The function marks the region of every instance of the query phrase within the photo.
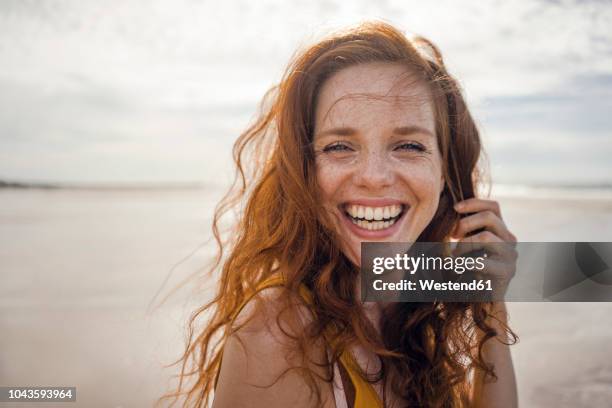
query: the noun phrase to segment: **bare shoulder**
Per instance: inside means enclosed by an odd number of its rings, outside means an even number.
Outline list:
[[[326,362],[326,352],[323,340],[310,345],[305,353],[299,348],[299,339],[303,338],[306,328],[312,321],[313,317],[306,303],[297,295],[291,294],[283,287],[272,287],[261,291],[245,305],[236,320],[236,332],[231,335],[224,346],[223,358],[213,404],[214,408],[250,406],[275,407],[301,407],[314,406],[335,407],[331,385],[320,379],[328,376],[325,369],[317,365]],[[315,384],[310,385],[304,378],[304,366],[314,372]],[[317,390],[321,395],[321,403],[317,405],[316,396]]]

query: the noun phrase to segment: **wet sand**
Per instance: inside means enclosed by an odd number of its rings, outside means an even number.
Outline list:
[[[220,192],[203,190],[97,191],[59,190],[0,190],[0,385],[57,385],[77,387],[77,404],[40,404],[36,406],[131,407],[151,406],[172,383],[173,368],[163,368],[182,352],[185,321],[194,305],[205,302],[212,282],[191,283],[179,290],[163,305],[153,310],[147,308],[172,270],[163,288],[163,294],[190,275],[198,272],[209,257],[211,245],[206,245],[211,212]],[[612,326],[609,322],[612,303],[513,303],[509,305],[512,326],[522,339],[513,349],[521,407],[557,407],[606,406],[612,399]],[[506,222],[522,241],[612,241],[612,200],[499,197]],[[24,404],[0,404],[19,407]]]

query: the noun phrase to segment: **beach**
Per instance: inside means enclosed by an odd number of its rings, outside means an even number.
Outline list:
[[[217,187],[176,189],[0,189],[0,365],[0,384],[15,386],[77,386],[77,403],[41,403],[36,406],[129,407],[152,406],[164,392],[172,389],[177,367],[165,367],[180,357],[184,345],[185,323],[193,309],[208,300],[215,281],[204,276],[204,268],[214,251],[209,232],[213,208],[223,191]],[[612,326],[609,322],[612,303],[509,303],[510,323],[521,339],[512,349],[519,388],[520,405],[527,407],[557,407],[604,406],[612,400]],[[608,193],[544,192],[537,194],[518,192],[493,192],[501,204],[504,219],[520,241],[612,241],[612,200]],[[0,402],[0,406],[24,406]]]

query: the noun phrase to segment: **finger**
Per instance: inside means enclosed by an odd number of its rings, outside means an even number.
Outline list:
[[[511,244],[500,242],[486,242],[482,239],[476,242],[467,239],[457,243],[457,246],[453,252],[453,256],[458,257],[469,255],[476,256],[481,256],[485,258],[484,262],[485,268],[477,272],[497,276],[503,278],[511,279],[515,272],[516,268],[516,262],[518,258],[518,253]],[[478,255],[473,254],[477,251],[482,253]]]
[[[452,252],[454,256],[463,256],[478,251],[486,251],[491,255],[498,254],[500,251],[499,247],[503,241],[489,231],[484,231],[477,234],[463,238],[456,243],[456,246]]]
[[[489,210],[485,210],[469,216],[465,217],[458,221],[452,235],[455,238],[460,239],[479,229],[484,229],[494,233],[504,241],[510,241],[514,238],[501,218],[499,218],[496,214]]]
[[[466,244],[471,244],[476,247],[480,248],[480,246],[474,244],[500,244],[504,242],[501,238],[494,234],[493,232],[485,230],[476,234],[464,237],[457,242],[457,246],[460,247]],[[496,246],[492,246],[493,249]]]
[[[501,213],[500,207],[498,202],[493,200],[488,200],[477,198],[472,198],[459,202],[454,205],[455,211],[462,214],[469,213],[474,213],[487,210],[492,212],[496,214],[499,218],[502,218]]]
[[[512,243],[503,242],[488,231],[485,231],[470,237],[467,237],[457,242],[455,247],[452,252],[453,256],[462,256],[477,251],[483,251],[490,257],[503,258],[514,262],[518,257],[518,253]],[[493,235],[489,238],[487,238],[489,234]]]

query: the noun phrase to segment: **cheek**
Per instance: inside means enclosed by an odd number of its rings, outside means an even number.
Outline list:
[[[316,160],[316,172],[317,184],[322,194],[323,200],[328,201],[332,199],[334,194],[338,191],[343,181],[346,177],[346,171],[340,166],[335,165],[325,160]]]
[[[424,163],[407,166],[403,172],[403,178],[410,187],[411,191],[416,197],[419,206],[424,209],[429,209],[432,215],[434,214],[437,209],[440,197],[441,183],[441,169],[438,163],[434,162],[430,162],[423,166]]]

